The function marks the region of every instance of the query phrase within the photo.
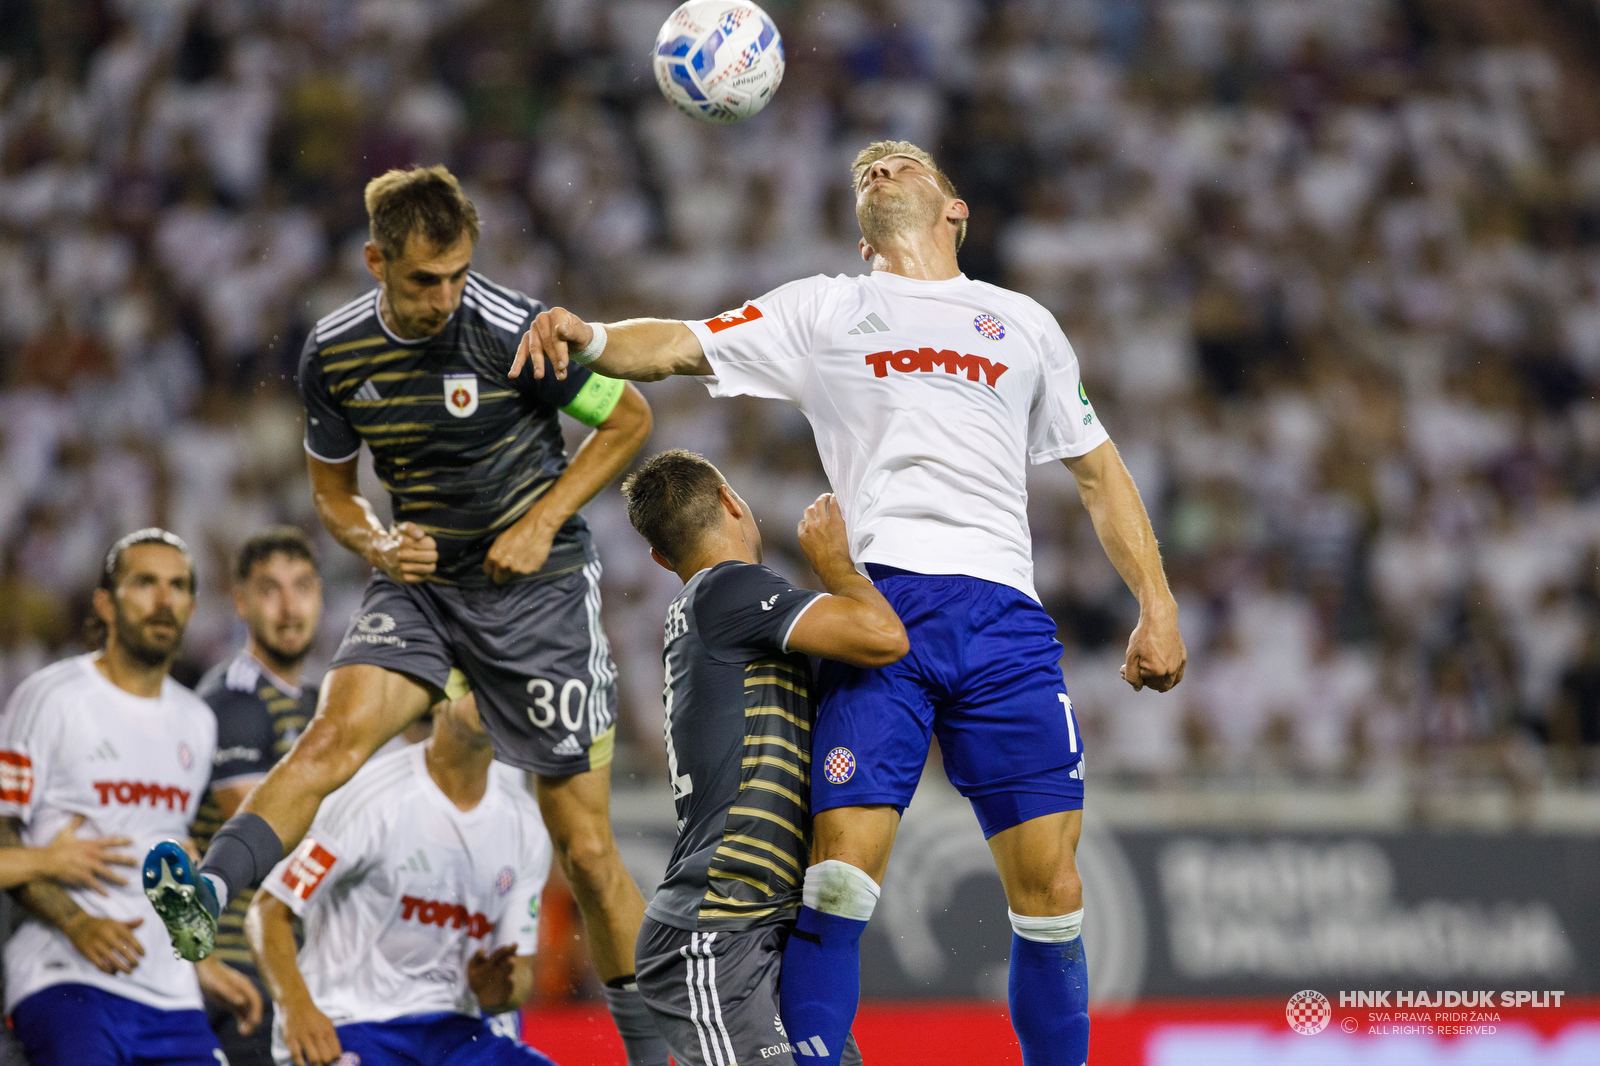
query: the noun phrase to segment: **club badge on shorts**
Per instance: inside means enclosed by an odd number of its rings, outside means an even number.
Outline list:
[[[843,747],[836,747],[829,752],[824,762],[824,776],[830,784],[841,785],[850,780],[856,768],[856,761],[852,751]]]
[[[448,374],[443,376],[443,393],[447,409],[454,417],[465,418],[473,414],[478,408],[478,380],[475,374]]]

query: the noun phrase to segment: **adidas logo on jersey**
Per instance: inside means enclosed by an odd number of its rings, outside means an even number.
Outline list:
[[[382,398],[372,380],[367,380],[360,388],[355,391],[354,396],[355,399],[366,401],[378,401]]]
[[[866,319],[857,324],[856,328],[847,331],[849,335],[857,335],[870,334],[876,332],[887,332],[890,328],[883,322],[879,316],[874,313],[868,315]]]
[[[946,374],[965,373],[969,381],[982,381],[992,388],[1009,367],[980,356],[924,347],[916,350],[882,351],[865,356],[865,363],[872,367],[877,378],[886,377],[890,369],[900,373],[929,372],[941,367]]]
[[[413,872],[431,872],[431,868],[428,862],[425,850],[419,847],[414,854],[408,857],[404,863],[398,868],[402,870],[409,870]]]
[[[582,747],[575,735],[569,734],[552,749],[552,754],[562,756],[579,756],[583,754]]]

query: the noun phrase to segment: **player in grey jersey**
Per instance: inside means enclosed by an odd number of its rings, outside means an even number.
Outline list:
[[[624,484],[630,520],[651,546],[653,559],[685,580],[685,589],[668,607],[664,648],[667,752],[679,832],[666,875],[647,910],[637,949],[638,986],[680,1066],[725,1066],[753,1062],[782,1064],[828,1052],[805,1044],[791,1045],[778,1018],[778,987],[783,948],[802,902],[801,882],[811,857],[809,783],[813,713],[808,655],[869,667],[891,664],[908,651],[907,633],[885,599],[851,564],[843,517],[831,494],[818,498],[799,524],[799,543],[829,592],[803,590],[761,564],[761,537],[749,508],[708,461],[684,450],[657,454]],[[844,1063],[861,1061],[852,1039],[844,1050]]]

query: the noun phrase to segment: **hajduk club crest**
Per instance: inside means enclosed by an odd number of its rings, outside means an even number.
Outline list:
[[[478,388],[478,380],[475,374],[448,374],[443,376],[443,394],[447,409],[454,417],[467,418],[477,410],[479,397]]]

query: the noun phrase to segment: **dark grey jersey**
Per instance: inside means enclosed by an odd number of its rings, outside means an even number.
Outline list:
[[[647,911],[659,923],[687,930],[739,930],[792,917],[800,905],[800,891],[810,847],[809,774],[814,707],[810,693],[810,670],[806,657],[787,651],[787,639],[800,616],[821,594],[796,586],[765,566],[730,561],[696,574],[669,607],[665,630],[666,742],[679,834],[665,877]]]
[[[307,412],[305,447],[316,459],[339,464],[356,457],[363,442],[371,449],[376,473],[391,495],[395,520],[413,521],[438,542],[439,562],[431,582],[483,586],[491,584],[482,567],[495,538],[527,511],[567,468],[558,409],[594,427],[607,418],[626,386],[574,365],[565,378],[508,375],[521,334],[544,304],[469,272],[460,306],[438,335],[408,342],[391,336],[381,319],[377,288],[319,321],[303,347],[298,382]],[[576,514],[559,530],[544,568],[532,578],[546,578],[583,568],[589,558],[587,525]]]

